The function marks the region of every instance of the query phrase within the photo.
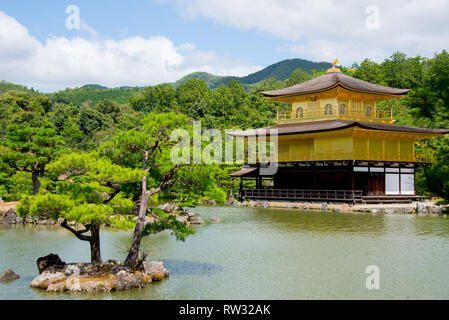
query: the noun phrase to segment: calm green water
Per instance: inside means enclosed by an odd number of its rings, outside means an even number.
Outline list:
[[[167,233],[145,238],[144,247],[153,251],[153,259],[161,259],[172,274],[169,279],[144,289],[108,294],[84,295],[55,294],[29,288],[29,284],[37,272],[35,261],[37,257],[53,252],[59,254],[65,262],[89,261],[88,245],[78,240],[68,232],[57,227],[0,227],[0,270],[11,268],[21,275],[21,279],[7,284],[0,284],[0,299],[243,299],[449,299],[449,219],[400,215],[375,216],[265,209],[203,207],[195,209],[207,221],[212,217],[220,217],[223,223],[195,227],[196,234],[188,238],[185,243],[177,242]],[[130,240],[130,233],[120,232],[102,232],[103,259],[123,259]],[[365,286],[366,277],[365,270],[368,265],[377,265],[380,269],[380,290],[367,290]]]

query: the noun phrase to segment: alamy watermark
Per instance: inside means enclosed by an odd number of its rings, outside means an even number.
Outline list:
[[[370,265],[366,267],[365,273],[370,275],[366,279],[365,283],[366,289],[371,290],[379,290],[380,288],[380,269],[378,266],[374,265]]]
[[[66,14],[68,15],[65,22],[66,28],[70,30],[79,30],[81,27],[80,10],[78,6],[74,5],[68,5],[66,9]]]
[[[378,6],[376,5],[371,5],[366,7],[365,12],[367,16],[365,21],[365,25],[368,30],[379,30],[380,28],[380,10]]]
[[[178,142],[172,149],[170,156],[173,164],[237,164],[260,165],[260,175],[273,175],[277,172],[278,166],[278,130],[274,129],[263,129],[240,131],[225,130],[224,137],[220,130],[214,129],[208,129],[203,131],[201,127],[201,122],[195,121],[191,132],[185,129],[177,129],[172,132],[170,138],[172,142]]]

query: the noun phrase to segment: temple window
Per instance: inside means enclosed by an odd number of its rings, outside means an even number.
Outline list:
[[[333,113],[332,106],[331,104],[327,104],[325,107],[325,115],[332,115]]]
[[[318,115],[317,113],[319,112],[318,107],[318,103],[316,102],[310,102],[308,103],[307,104],[308,110],[308,114],[314,116]]]
[[[367,107],[366,110],[366,114],[365,114],[368,118],[372,116],[372,109],[371,107]]]
[[[362,112],[362,102],[360,101],[352,101],[352,105],[353,111],[357,116],[361,116]]]
[[[345,104],[341,104],[340,107],[339,111],[340,115],[345,115],[346,113],[346,106]]]
[[[298,107],[296,110],[296,118],[299,119],[304,117],[303,107],[302,109],[302,107]]]

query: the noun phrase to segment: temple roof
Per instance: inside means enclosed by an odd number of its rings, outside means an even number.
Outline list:
[[[338,72],[329,72],[317,78],[289,87],[277,90],[261,92],[265,97],[276,97],[293,95],[306,94],[330,89],[336,86],[340,86],[357,91],[372,93],[394,95],[403,95],[409,92],[409,89],[402,89],[392,88],[374,84],[354,78],[337,71]]]
[[[329,131],[343,129],[353,127],[358,127],[366,129],[399,132],[430,134],[445,134],[449,133],[449,129],[438,129],[422,128],[407,126],[383,123],[364,122],[341,120],[325,120],[327,121],[305,122],[303,123],[281,124],[265,128],[229,133],[233,136],[243,136],[268,135],[270,129],[274,129],[278,130],[278,135],[298,134]]]
[[[253,176],[257,176],[257,174],[258,168],[244,168],[232,174],[229,175],[232,177],[236,177]]]

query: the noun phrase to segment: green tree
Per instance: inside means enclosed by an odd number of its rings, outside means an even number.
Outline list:
[[[55,127],[58,133],[61,134],[64,130],[66,126],[78,116],[79,112],[79,108],[73,105],[74,104],[67,105],[60,103],[55,103],[53,107],[53,111],[51,113],[48,117]]]
[[[210,91],[205,81],[193,78],[189,80],[176,88],[176,99],[179,105],[180,111],[191,118],[198,120],[205,116],[209,108],[210,102]]]
[[[45,174],[45,167],[50,161],[56,157],[63,143],[61,137],[57,135],[56,131],[51,128],[42,128],[30,127],[25,124],[14,124],[9,126],[5,143],[8,148],[4,153],[0,154],[2,162],[6,163],[17,171],[26,172],[30,172],[32,177],[33,189],[33,194],[38,194],[40,187],[40,178]]]
[[[140,92],[134,96],[130,97],[129,102],[131,107],[135,110],[147,113],[151,112],[162,113],[173,111],[177,110],[177,102],[175,92],[172,85],[164,83],[153,87],[148,87],[144,89]]]
[[[302,83],[304,82],[312,79],[312,75],[305,71],[300,68],[297,68],[286,81],[286,85],[287,87]]]
[[[438,163],[433,165],[424,167],[422,174],[422,178],[420,181],[425,190],[429,192],[438,197],[442,198],[444,203],[449,203],[449,165],[441,163]]]
[[[413,58],[411,57],[407,57],[406,54],[399,52],[395,52],[390,58],[385,60],[380,66],[382,75],[381,78],[387,86],[398,88],[405,88],[412,89],[420,87],[423,75],[424,59],[419,56]]]
[[[381,69],[380,65],[375,62],[374,62],[369,59],[366,59],[362,61],[360,65],[356,64],[354,64],[352,68],[355,69],[354,75],[352,75],[356,78],[369,82],[382,85],[384,82],[382,75]]]
[[[18,214],[23,217],[29,215],[57,219],[63,219],[61,226],[71,232],[80,240],[89,242],[91,254],[91,263],[101,263],[100,228],[104,224],[117,229],[130,230],[134,225],[133,216],[129,215],[133,205],[132,201],[123,196],[122,189],[126,189],[127,185],[137,183],[145,173],[137,169],[124,168],[114,164],[108,159],[99,157],[97,153],[83,154],[76,153],[62,156],[48,165],[47,169],[56,186],[52,192],[23,198],[17,207]]]
[[[91,108],[87,103],[81,107],[80,111],[79,120],[79,128],[84,134],[89,136],[89,138],[93,136],[95,132],[101,131],[107,129],[111,127],[113,122],[112,118],[107,115],[102,113],[94,108]]]
[[[106,99],[102,101],[101,101],[96,105],[94,109],[100,113],[100,114],[109,116],[115,124],[116,122],[117,124],[121,111],[120,106],[116,103],[113,101]]]
[[[449,53],[444,50],[429,61],[429,65],[425,69],[423,77],[422,85],[411,92],[406,102],[415,118],[417,123],[421,123],[431,127],[449,127]]]
[[[44,96],[31,96],[28,92],[16,91],[9,91],[1,95],[0,96],[0,139],[4,138],[8,126],[13,123],[27,123],[31,126],[42,126],[42,116],[48,111],[51,106],[51,102]]]
[[[170,113],[166,114],[150,114],[142,121],[142,126],[135,129],[119,133],[108,142],[101,146],[101,152],[113,160],[116,164],[130,168],[137,168],[146,173],[141,175],[141,187],[130,190],[137,212],[137,220],[134,230],[132,243],[124,265],[135,266],[138,260],[142,236],[149,234],[157,230],[170,229],[181,239],[192,232],[181,223],[171,218],[159,216],[154,225],[150,224],[145,225],[145,218],[147,214],[155,215],[155,212],[148,208],[148,200],[163,190],[171,187],[174,183],[174,177],[184,165],[172,163],[170,157],[172,148],[176,143],[169,138],[173,129],[188,129],[188,120],[184,115]]]

